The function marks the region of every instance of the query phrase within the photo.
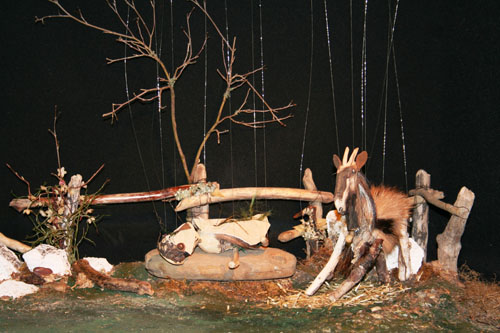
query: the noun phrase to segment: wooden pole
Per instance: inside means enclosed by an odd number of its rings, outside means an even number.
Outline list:
[[[426,262],[428,235],[429,207],[428,203],[424,200],[420,200],[417,202],[413,211],[413,220],[411,236],[415,241],[424,251],[424,255],[423,262]],[[417,171],[416,178],[416,189],[429,189],[431,182],[431,176],[426,171],[421,169]]]
[[[303,180],[303,184],[305,189],[312,191],[318,191],[316,186],[312,175],[312,171],[308,168],[304,172]],[[315,207],[315,214],[314,219],[315,227],[318,228],[318,223],[323,216],[323,211],[322,202],[317,200],[312,200],[314,201],[309,201],[309,205]],[[306,240],[306,258],[309,259],[312,253],[318,251],[319,247],[319,240],[316,239],[312,240]]]
[[[329,203],[333,202],[333,195],[331,192],[315,191],[311,191],[303,189],[291,188],[265,187],[249,187],[245,188],[240,188],[224,189],[216,191],[212,194],[205,194],[197,196],[192,196],[181,200],[175,209],[175,211],[182,211],[186,209],[206,204],[238,200],[265,199],[297,200],[306,201],[313,201],[317,200],[323,203]]]
[[[209,219],[209,205],[198,206],[191,208],[187,211],[186,222],[192,222],[195,218]],[[206,183],[207,179],[207,174],[206,169],[204,165],[199,162],[194,169],[191,178],[195,184],[198,183]]]
[[[473,205],[475,197],[474,193],[465,187],[462,187],[453,206],[459,208],[467,212],[466,216],[452,215],[444,231],[437,236],[438,250],[438,262],[440,263],[441,267],[451,272],[457,272],[457,263],[459,254],[461,247],[461,243],[460,241],[464,231],[468,216]]]
[[[122,193],[116,194],[98,195],[93,197],[85,196],[80,197],[80,201],[91,200],[93,205],[104,204],[112,204],[125,203],[142,202],[164,200],[174,198],[177,191],[185,189],[189,189],[192,185],[182,185],[180,186],[166,188],[161,190],[146,192]],[[32,200],[23,198],[12,199],[9,206],[15,209],[19,212],[22,212],[25,208],[46,206],[51,198],[37,198],[36,200]]]

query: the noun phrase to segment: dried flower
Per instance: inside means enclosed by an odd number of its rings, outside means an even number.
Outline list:
[[[67,173],[67,172],[64,167],[62,167],[57,169],[57,174],[58,178],[63,179],[64,177]]]
[[[29,215],[29,214],[33,212],[28,208],[27,208],[23,210],[23,214]]]

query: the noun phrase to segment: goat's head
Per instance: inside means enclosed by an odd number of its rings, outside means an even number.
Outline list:
[[[367,160],[368,156],[366,151],[361,152],[358,156],[358,148],[354,149],[351,156],[349,158],[349,148],[346,146],[342,161],[340,159],[335,153],[333,159],[334,164],[337,169],[336,183],[334,195],[334,200],[337,211],[341,214],[345,214],[347,209],[346,205],[348,198],[354,194],[359,181],[358,176],[359,171],[363,167]]]

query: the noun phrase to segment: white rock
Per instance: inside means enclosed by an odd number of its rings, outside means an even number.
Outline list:
[[[113,269],[113,265],[112,265],[108,262],[106,258],[86,257],[82,259],[84,259],[88,262],[92,268],[104,274],[109,274]]]
[[[18,258],[15,253],[8,248],[4,245],[0,243],[0,281],[5,280],[11,279],[11,273],[18,272],[20,267],[22,263]]]
[[[37,292],[40,289],[36,286],[19,281],[13,280],[7,280],[0,283],[0,297],[5,296],[15,298],[21,297],[25,295],[30,294]]]
[[[42,244],[22,255],[30,271],[37,267],[41,267],[48,268],[52,270],[53,274],[62,276],[71,274],[71,269],[66,252],[65,251],[46,244]]]
[[[424,255],[424,250],[415,242],[413,238],[409,238],[410,252],[410,274],[416,274],[421,267]],[[398,262],[399,248],[397,245],[390,254],[386,256],[386,260],[387,270],[391,270],[398,267]]]

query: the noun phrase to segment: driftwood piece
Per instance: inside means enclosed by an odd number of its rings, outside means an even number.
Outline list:
[[[365,246],[370,246],[368,251],[359,258],[355,264],[348,278],[342,282],[340,286],[334,291],[330,297],[331,301],[334,302],[338,300],[353,288],[356,284],[360,282],[367,272],[372,268],[376,261],[379,255],[382,248],[382,239],[376,239],[371,246],[365,242]]]
[[[424,251],[424,255],[423,262],[426,262],[427,248],[428,238],[429,206],[426,200],[415,200],[415,207],[413,211],[413,218],[412,231],[411,236],[415,241]],[[421,169],[417,172],[416,177],[416,189],[429,189],[431,182],[431,176],[426,171]],[[420,198],[419,196],[415,196],[415,198]]]
[[[437,236],[438,250],[438,261],[444,269],[453,272],[457,272],[457,263],[459,254],[461,247],[461,243],[460,241],[464,231],[466,222],[473,205],[475,197],[474,193],[465,187],[462,187],[458,195],[453,207],[465,213],[457,214],[452,215],[444,231]]]
[[[187,213],[186,220],[188,222],[192,222],[195,218],[209,219],[209,204],[190,208]],[[206,169],[204,165],[199,162],[194,169],[191,178],[193,181],[193,183],[205,183],[207,180],[207,174]]]
[[[14,239],[10,238],[6,236],[2,233],[0,231],[0,244],[2,244],[13,250],[18,252],[23,253],[27,252],[32,249],[31,247]]]
[[[87,278],[100,287],[112,290],[117,290],[122,291],[133,292],[142,295],[146,294],[149,295],[153,295],[154,291],[150,283],[145,281],[141,281],[136,279],[130,279],[114,278],[101,273],[92,268],[88,262],[84,258],[75,262],[72,266],[73,270],[77,273],[83,273]]]
[[[189,197],[181,200],[175,209],[175,211],[182,211],[186,209],[206,204],[230,201],[239,200],[264,199],[278,199],[287,200],[310,201],[320,201],[323,203],[329,203],[333,202],[333,195],[331,192],[317,191],[311,191],[303,189],[291,188],[269,187],[248,187],[244,188],[236,188],[219,190],[216,195],[204,194],[202,195]]]
[[[329,260],[322,270],[315,279],[305,292],[307,296],[312,296],[321,286],[324,282],[331,274],[335,269],[338,263],[341,254],[345,244],[345,239],[348,232],[347,228],[345,223],[339,221],[334,224],[333,230],[338,233],[338,239]]]

